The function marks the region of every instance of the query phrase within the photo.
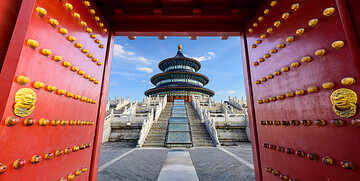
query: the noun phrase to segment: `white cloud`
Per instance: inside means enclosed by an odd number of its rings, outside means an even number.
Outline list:
[[[143,80],[140,82],[144,83],[148,81],[147,80]]]
[[[210,60],[214,58],[216,58],[216,56],[214,52],[208,52],[206,55],[198,57],[192,57],[192,58],[197,60],[200,61]]]
[[[209,55],[214,56],[215,56],[215,53],[213,52],[208,52]]]
[[[135,53],[135,52],[125,50],[123,46],[118,44],[114,44],[114,51],[113,53],[114,57],[126,59],[128,60],[139,61],[146,64],[150,64],[149,60],[141,56],[137,56]]]
[[[217,92],[215,93],[221,95],[224,93],[223,90],[221,90]]]
[[[234,90],[230,90],[225,93],[232,94],[236,92]]]
[[[119,84],[112,82],[111,81],[109,85],[111,86],[120,87]]]
[[[140,71],[148,73],[152,73],[153,71],[153,69],[148,67],[137,67],[136,69]]]

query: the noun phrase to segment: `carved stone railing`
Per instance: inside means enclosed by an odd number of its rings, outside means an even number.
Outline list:
[[[159,118],[161,113],[165,107],[167,103],[167,96],[166,96],[161,99],[160,99],[159,103],[156,107],[155,113],[154,114],[154,109],[151,109],[151,113],[149,115],[148,113],[147,119],[143,122],[141,131],[140,132],[140,136],[138,142],[137,147],[142,147],[149,132],[154,122],[157,122]]]
[[[163,97],[162,99],[156,107],[155,117],[154,122],[158,122],[157,121],[159,118],[162,111],[165,107],[167,103],[167,96]]]
[[[142,126],[142,130],[141,128],[139,139],[138,142],[137,147],[142,147],[145,141],[145,139],[147,136],[152,124],[153,124],[154,120],[154,109],[151,109],[151,110],[150,114],[149,112],[147,117],[148,118],[144,119]]]
[[[121,99],[117,99],[116,96],[114,100],[111,100],[111,98],[108,99],[106,107],[106,112],[110,111],[110,105],[114,105],[118,106],[116,108],[116,110],[122,109],[121,108],[130,102],[130,98],[128,97],[129,98],[124,98],[122,97]]]
[[[201,122],[205,123],[205,125],[213,141],[218,148],[220,145],[220,141],[219,143],[217,132],[215,127],[215,123],[211,118],[210,120],[210,115],[209,111],[205,110],[203,111],[201,108],[200,101],[195,99],[193,95],[192,100],[192,104],[197,113],[198,116],[201,121]]]
[[[204,118],[202,109],[201,108],[200,101],[194,98],[194,96],[192,96],[192,104],[194,108],[195,109],[197,114],[199,118],[202,123],[204,122]]]
[[[115,109],[118,110],[122,109],[123,107],[130,103],[130,99],[124,99],[124,100],[118,103]]]
[[[240,110],[243,110],[242,105],[239,103],[235,101],[237,100],[231,99],[229,97],[229,104],[236,108]]]
[[[111,123],[114,113],[113,115],[113,110],[111,110],[111,113],[107,116],[105,117],[103,131],[102,143],[110,141],[109,140],[109,139],[111,131]]]
[[[207,110],[205,110],[204,113],[204,122],[207,129],[213,141],[214,142],[216,147],[219,147],[220,145],[219,138],[218,140],[218,135],[216,130],[214,118],[213,120],[210,116],[210,112]]]
[[[226,114],[218,113],[209,113],[209,117],[212,119],[214,119],[214,122],[218,122],[216,121],[223,122],[239,122],[243,121],[245,125],[247,118],[245,114],[228,114],[224,113]]]

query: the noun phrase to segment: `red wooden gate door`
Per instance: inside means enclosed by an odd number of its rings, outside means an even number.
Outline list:
[[[90,169],[94,164],[93,156],[96,130],[99,126],[98,119],[98,114],[103,83],[106,56],[109,33],[107,24],[92,1],[66,0],[49,1],[45,0],[24,0],[20,10],[14,32],[3,67],[1,74],[1,91],[4,96],[1,97],[1,105],[0,144],[2,148],[0,152],[0,180],[54,180],[78,178],[78,180],[88,180],[90,176]]]
[[[248,75],[249,85],[248,98],[252,96],[253,110],[250,114],[253,126],[253,144],[259,147],[254,146],[255,166],[258,170],[257,179],[270,180],[287,180],[292,179],[309,181],[314,180],[358,180],[360,176],[360,158],[359,154],[360,146],[359,108],[358,97],[360,93],[359,76],[358,44],[348,12],[345,1],[339,0],[316,1],[294,0],[280,0],[278,1],[266,1],[247,25],[246,39],[244,43],[248,51]]]

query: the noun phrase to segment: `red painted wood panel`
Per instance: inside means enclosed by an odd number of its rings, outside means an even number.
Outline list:
[[[254,105],[256,129],[259,147],[259,153],[261,169],[263,180],[279,180],[279,177],[265,171],[265,167],[269,167],[298,180],[355,180],[360,177],[360,173],[357,167],[360,162],[360,157],[357,153],[360,148],[356,141],[360,139],[359,128],[351,125],[351,120],[359,117],[358,112],[353,118],[341,118],[334,113],[330,99],[331,93],[340,88],[348,88],[360,95],[360,86],[358,82],[351,86],[342,85],[340,81],[346,77],[353,77],[358,81],[359,73],[357,58],[359,52],[352,51],[357,45],[352,42],[357,37],[349,35],[347,29],[352,27],[347,26],[344,7],[339,5],[335,0],[324,1],[284,0],[278,0],[274,7],[269,6],[271,1],[266,1],[246,27],[255,29],[252,33],[247,31],[247,44],[249,55],[251,85]],[[264,143],[302,151],[306,154],[315,153],[319,158],[315,161],[302,157],[262,147]],[[260,121],[278,121],[303,120],[308,119],[313,123],[309,126],[290,126],[260,125]],[[256,101],[267,99],[295,91],[301,89],[305,90],[305,95],[292,97],[260,104]],[[255,81],[274,73],[274,71],[280,71],[281,75],[255,85]],[[355,170],[349,170],[342,168],[340,161],[348,160],[355,164]],[[342,119],[346,125],[342,127],[335,127],[329,122],[333,119]],[[338,40],[345,41],[345,46],[340,49],[331,48],[332,43]],[[330,7],[335,7],[335,13],[329,17],[323,16],[323,11]],[[334,165],[326,165],[320,159],[326,156],[331,157],[334,161]],[[313,124],[316,119],[325,119],[328,124],[322,127]],[[321,85],[325,82],[333,82],[336,86],[332,89],[324,89]],[[267,53],[271,55],[257,66],[251,65]],[[315,17],[320,21],[316,27],[309,27],[308,22]],[[326,49],[326,54],[322,57],[318,57],[313,53],[319,49]],[[315,85],[320,90],[316,93],[307,92],[307,88]],[[312,56],[312,61],[306,64],[300,60],[305,56]],[[303,27],[306,31],[301,35],[296,35],[296,30]],[[294,3],[300,3],[299,8],[295,11],[290,8]],[[299,62],[301,66],[294,68],[289,65],[295,61]],[[262,44],[257,44],[257,48],[250,48],[257,40],[262,40]],[[285,40],[290,36],[295,36],[295,42],[289,42]],[[290,16],[286,19],[282,19],[282,14],[288,12]],[[279,43],[286,43],[285,48],[276,48]],[[280,70],[286,66],[291,70],[285,73]],[[280,27],[274,27],[275,20],[281,22]],[[267,15],[263,13],[266,8],[271,9]],[[277,49],[278,53],[270,53],[270,49]],[[272,33],[267,33],[267,28],[273,28]],[[259,38],[263,34],[268,36],[264,39]],[[260,23],[258,17],[263,15],[263,19]],[[257,27],[253,28],[254,21],[258,23]]]
[[[86,7],[82,1],[71,0],[65,1],[58,0],[54,1],[39,0],[23,3],[20,12],[15,29],[21,27],[23,36],[13,37],[10,44],[17,44],[17,46],[9,46],[8,55],[4,62],[4,70],[11,69],[10,73],[1,75],[1,80],[10,80],[4,89],[10,92],[3,103],[4,107],[1,111],[2,115],[0,127],[0,144],[7,148],[0,151],[0,163],[7,165],[8,170],[0,175],[0,180],[24,180],[30,178],[36,180],[58,180],[86,166],[89,170],[77,177],[77,180],[86,180],[90,178],[93,151],[99,151],[99,143],[94,147],[95,140],[102,136],[98,128],[104,117],[104,113],[99,114],[99,106],[102,101],[106,101],[106,95],[109,77],[103,79],[106,65],[105,61],[106,57],[109,33],[103,31],[88,9],[95,9],[95,15],[100,17],[106,28],[109,27],[92,1],[90,7]],[[37,97],[34,110],[29,116],[21,118],[19,123],[11,127],[5,125],[5,119],[10,116],[15,116],[13,111],[15,92],[22,88],[29,88],[35,91]],[[91,147],[47,160],[43,159],[38,163],[34,164],[29,162],[33,155],[39,155],[43,157],[48,152],[54,153],[59,149],[63,150],[68,147],[80,146],[90,142]],[[72,120],[93,121],[94,125],[63,125],[51,126],[53,125],[39,126],[39,120],[43,118],[51,120]],[[57,94],[59,89],[63,89],[67,92],[71,92],[96,101],[94,104]],[[74,65],[84,72],[99,81],[99,85],[71,70]],[[24,159],[28,162],[23,168],[15,169],[11,165],[18,159]],[[16,78],[20,75],[30,77],[30,82],[23,85],[17,83]],[[33,126],[25,126],[23,121],[27,118],[34,118],[38,121]],[[33,49],[27,46],[27,39],[36,40],[40,45]],[[46,9],[47,14],[41,18],[36,11],[37,6]],[[45,87],[36,90],[33,86],[34,81],[44,82]],[[87,56],[90,52],[103,65],[99,66]],[[53,53],[47,57],[41,53],[42,48],[50,49]],[[84,49],[88,49],[89,53],[83,54],[81,48],[75,47],[75,43],[81,43]],[[51,26],[49,22],[50,17],[60,22],[58,26]],[[53,85],[58,89],[51,93],[45,88],[49,85]],[[60,27],[68,29],[68,34],[62,35],[59,31]],[[71,3],[73,7],[72,11],[67,9],[64,3]],[[94,34],[101,43],[96,43],[94,39],[90,38],[90,34]],[[61,62],[54,61],[54,55],[63,57]],[[74,12],[79,13],[81,17],[78,21],[73,17]],[[67,36],[74,36],[77,40],[71,43]],[[70,68],[63,66],[64,61],[71,62]],[[85,32],[85,28],[92,28],[92,33]],[[87,22],[86,27],[81,26],[80,21]],[[104,45],[104,48],[99,48],[100,44]],[[13,54],[18,50],[19,54]],[[28,24],[24,26],[26,20]]]
[[[247,38],[246,33],[242,33],[241,38],[242,55],[243,67],[245,85],[246,97],[247,99],[248,113],[250,132],[251,142],[253,155],[253,159],[255,175],[255,179],[258,180],[262,180],[260,156],[259,153],[259,147],[258,136],[256,126],[256,120],[254,107],[253,94],[251,82],[250,68],[251,64],[249,62],[249,57],[247,43]]]
[[[2,40],[0,43],[0,69],[1,69],[6,53],[14,28],[19,11],[22,0],[3,0],[1,1],[0,2],[0,13],[1,11],[3,15],[7,15],[0,19],[0,27],[4,27],[0,29],[0,39]]]

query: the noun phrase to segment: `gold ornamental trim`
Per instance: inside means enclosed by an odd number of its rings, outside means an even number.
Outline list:
[[[357,94],[353,91],[349,89],[345,88],[340,88],[342,89],[338,89],[333,92],[330,97],[331,102],[333,105],[333,111],[339,116],[344,118],[348,118],[352,117],[356,115],[356,111],[357,107],[356,104],[358,99]]]
[[[15,95],[15,101],[14,110],[13,110],[15,115],[21,117],[29,116],[35,108],[34,103],[35,105],[36,99],[36,94],[32,89],[28,88],[22,88],[18,90]]]

